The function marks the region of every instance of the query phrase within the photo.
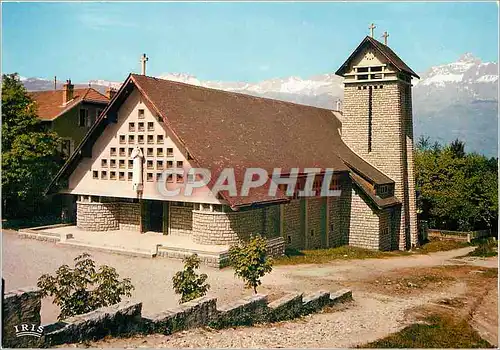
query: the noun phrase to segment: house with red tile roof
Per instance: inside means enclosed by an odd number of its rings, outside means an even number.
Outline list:
[[[38,118],[59,135],[63,140],[63,151],[68,156],[74,151],[97,118],[109,102],[109,96],[104,95],[91,87],[85,88],[75,88],[69,79],[63,86],[63,90],[33,91],[28,93],[36,103]]]
[[[347,245],[380,250],[409,249],[417,244],[416,211],[413,162],[413,129],[411,91],[411,78],[416,75],[389,47],[367,36],[335,73],[344,77],[344,106],[342,112],[202,87],[131,73],[49,187],[49,191],[74,195],[77,199],[76,226],[81,230],[93,231],[130,230],[138,234],[154,232],[167,237],[182,237],[182,251],[201,250],[200,246],[228,247],[256,233],[267,237],[270,251],[280,254],[287,247],[299,249],[316,249]],[[190,169],[206,169],[211,175],[193,194],[175,189],[186,189],[199,179]],[[259,185],[243,191],[244,185],[257,180],[247,171],[260,168]],[[330,190],[336,195],[325,195],[324,189]],[[305,197],[303,191],[313,188]]]

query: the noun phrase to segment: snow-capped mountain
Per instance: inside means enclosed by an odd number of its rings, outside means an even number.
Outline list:
[[[413,101],[415,136],[425,135],[443,143],[449,142],[458,137],[466,142],[467,150],[479,152],[491,156],[497,156],[498,90],[498,62],[484,62],[467,52],[455,62],[432,67],[420,74],[421,80],[413,80]],[[192,75],[181,73],[166,73],[157,77],[161,78],[206,87],[284,100],[326,108],[335,109],[338,100],[343,98],[343,79],[332,72],[305,78],[296,77],[274,78],[255,83],[211,81],[203,81]],[[53,82],[36,78],[24,78],[23,82],[29,90],[53,89]],[[102,80],[91,80],[90,85],[102,91],[109,86],[118,88],[121,83]]]

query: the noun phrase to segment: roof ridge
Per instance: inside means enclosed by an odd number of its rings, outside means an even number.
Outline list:
[[[131,73],[131,76],[143,77],[154,80],[159,81],[164,81],[178,85],[187,86],[198,89],[203,90],[214,91],[225,94],[230,95],[237,95],[242,96],[248,98],[259,100],[267,100],[275,102],[297,106],[301,106],[311,108],[319,109],[323,110],[341,112],[334,109],[325,108],[287,101],[280,100],[267,97],[256,96],[239,92],[236,92],[218,89],[196,85],[181,82],[172,80],[159,78],[150,76]]]

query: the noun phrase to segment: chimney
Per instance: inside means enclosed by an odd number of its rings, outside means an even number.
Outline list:
[[[65,104],[69,102],[69,101],[73,99],[74,85],[72,84],[70,79],[66,81],[66,82],[63,86],[63,104]]]
[[[54,90],[57,90],[57,78],[58,77],[54,76]]]
[[[108,87],[106,90],[105,94],[108,98],[110,100],[116,95],[117,91],[117,90],[111,87]]]
[[[144,52],[140,60],[141,64],[141,73],[142,75],[146,75],[146,63],[148,60],[148,58]]]

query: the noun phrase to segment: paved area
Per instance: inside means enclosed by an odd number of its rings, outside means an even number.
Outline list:
[[[459,282],[438,290],[417,289],[411,296],[380,294],[372,289],[374,279],[411,268],[416,269],[447,265],[472,264],[456,258],[466,254],[474,248],[465,248],[456,250],[425,255],[403,256],[394,258],[339,261],[321,265],[277,266],[265,277],[259,291],[270,295],[271,300],[286,291],[315,291],[322,289],[333,291],[343,288],[352,288],[356,303],[347,310],[311,316],[304,320],[266,328],[228,330],[215,334],[201,330],[179,334],[170,338],[159,338],[150,346],[189,347],[273,347],[279,346],[328,347],[345,347],[376,339],[402,328],[407,323],[406,314],[410,309],[421,306],[436,298],[452,297],[464,293],[464,284]],[[177,305],[178,298],[173,291],[171,280],[176,271],[182,269],[182,262],[177,260],[130,257],[99,252],[91,252],[97,263],[115,266],[121,277],[130,277],[135,287],[131,300],[142,301],[145,315],[160,312]],[[38,277],[44,273],[52,273],[62,264],[72,264],[72,259],[85,250],[78,248],[61,247],[53,243],[18,238],[15,231],[3,231],[3,273],[6,283],[6,291],[20,287],[35,285]],[[252,292],[244,289],[243,282],[235,278],[231,269],[220,270],[203,266],[200,271],[208,274],[211,294],[215,294],[221,303],[233,301]],[[58,311],[49,300],[44,300],[42,306],[42,322],[47,323],[56,320]],[[498,259],[481,259],[481,266],[497,267]],[[132,343],[124,339],[122,345],[115,343],[112,346],[125,347]],[[140,347],[143,341],[139,340],[132,345]]]
[[[203,245],[195,243],[189,236],[180,236],[164,235],[153,232],[141,233],[125,230],[118,230],[99,232],[84,231],[75,226],[65,226],[61,227],[45,229],[44,231],[57,234],[65,234],[72,233],[74,241],[88,244],[112,247],[116,247],[124,249],[136,249],[144,251],[155,252],[157,244],[161,244],[167,247],[182,248],[188,247],[191,249],[209,252],[221,252],[229,250],[229,246],[209,245]],[[68,243],[72,241],[71,238]]]

